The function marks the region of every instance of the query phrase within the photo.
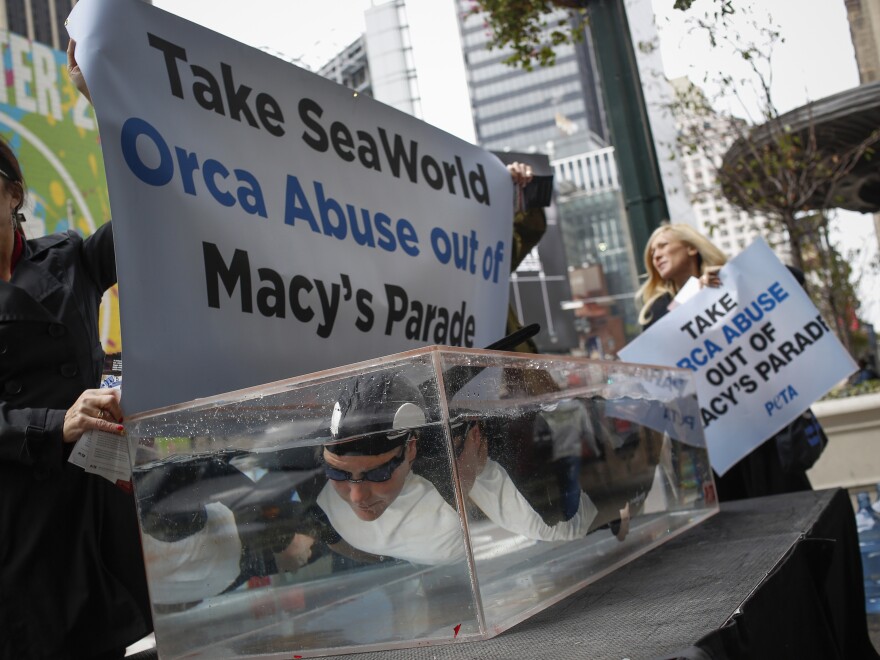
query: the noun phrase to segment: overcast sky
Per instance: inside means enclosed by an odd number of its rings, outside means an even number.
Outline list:
[[[803,104],[858,85],[858,74],[844,0],[767,0],[753,1],[733,0],[734,7],[740,8],[730,24],[743,40],[755,38],[756,32],[750,25],[749,16],[769,26],[775,24],[784,40],[775,49],[773,55],[773,99],[779,110],[783,112]],[[687,26],[689,13],[692,19],[718,4],[716,0],[697,0],[689,12],[673,10],[673,0],[653,0],[664,65],[669,78],[685,75],[698,84],[708,72],[711,78],[721,71],[731,72],[735,77],[746,71],[745,63],[720,46],[713,49],[704,35],[689,32]]]
[[[245,3],[238,0],[153,0],[153,5],[171,12],[250,45],[283,55],[287,58],[299,61],[314,69],[324,63],[364,32],[364,11],[374,4],[369,0],[330,0],[326,2],[306,2],[302,0],[249,0]]]

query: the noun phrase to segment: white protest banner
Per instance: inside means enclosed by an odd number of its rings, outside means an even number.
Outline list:
[[[722,475],[735,463],[788,424],[857,367],[822,318],[800,285],[763,240],[759,239],[720,270],[722,287],[703,289],[684,304],[675,308],[618,353],[621,359],[632,362],[687,368],[695,373],[702,422],[713,468]]]
[[[512,228],[512,181],[504,166],[492,155],[413,118],[320,77],[136,0],[81,0],[67,22],[95,106],[104,152],[116,240],[126,388],[123,403],[127,414],[431,344],[484,346],[502,336],[506,314]]]

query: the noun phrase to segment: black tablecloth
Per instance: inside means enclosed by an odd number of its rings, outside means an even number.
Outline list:
[[[341,656],[366,660],[527,659],[565,660],[569,659],[746,658],[800,658],[845,659],[880,658],[873,649],[867,633],[860,554],[852,506],[845,490],[831,490],[766,497],[724,504],[717,515],[541,613],[488,641]]]

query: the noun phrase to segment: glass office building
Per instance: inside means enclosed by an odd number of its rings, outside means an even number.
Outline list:
[[[487,49],[488,36],[483,17],[471,12],[471,4],[466,0],[458,0],[460,31],[477,139],[482,147],[493,150],[540,151],[554,158],[560,142],[577,144],[568,147],[580,152],[607,145],[608,138],[590,37],[587,33],[582,43],[564,45],[557,48],[556,65],[527,72],[503,63],[510,51]],[[565,19],[568,12],[561,11],[548,20]]]
[[[5,21],[5,25],[0,25],[9,31],[27,37],[31,40],[45,44],[57,49],[66,49],[68,37],[64,23],[74,4],[74,0],[4,0],[5,10],[2,17]]]
[[[585,353],[598,357],[610,356],[638,332],[637,313],[633,297],[638,285],[625,211],[613,149],[605,119],[603,101],[589,32],[581,43],[558,46],[556,65],[527,72],[503,63],[510,51],[487,49],[488,35],[481,16],[470,13],[470,3],[458,0],[460,28],[476,135],[481,146],[495,151],[544,152],[550,157],[556,188],[555,209],[570,277],[588,272],[596,275],[586,289],[573,281],[571,308],[580,337],[580,347]],[[568,16],[562,10],[547,22]]]

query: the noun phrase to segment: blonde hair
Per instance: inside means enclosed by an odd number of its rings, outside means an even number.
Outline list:
[[[663,280],[653,264],[652,253],[652,247],[655,240],[660,234],[666,233],[696,249],[698,253],[698,263],[701,276],[708,267],[725,265],[727,258],[723,252],[718,248],[706,237],[689,225],[681,223],[663,225],[653,232],[646,246],[644,253],[644,261],[648,278],[638,291],[636,295],[637,300],[642,300],[642,307],[638,318],[640,325],[645,325],[651,321],[649,316],[651,305],[659,298],[667,293],[673,296],[677,293],[677,288],[673,282],[668,280]]]

